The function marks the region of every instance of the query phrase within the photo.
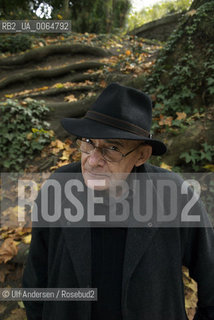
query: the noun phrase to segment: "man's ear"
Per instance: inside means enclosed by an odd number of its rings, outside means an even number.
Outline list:
[[[152,154],[152,147],[149,145],[143,145],[139,147],[138,157],[137,155],[135,165],[137,167],[143,164],[149,159]]]

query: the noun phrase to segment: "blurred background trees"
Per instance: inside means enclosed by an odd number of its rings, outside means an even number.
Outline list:
[[[0,0],[0,19],[70,19],[72,22],[72,30],[75,32],[85,33],[83,32],[96,33],[114,33],[123,30],[130,30],[150,21],[160,18],[168,14],[187,11],[193,2],[192,0],[171,0],[159,1],[152,6],[148,7],[144,7],[141,11],[135,13],[132,9],[132,0],[71,0],[9,0]],[[196,0],[193,1],[201,4],[204,0]]]
[[[160,1],[156,3],[151,7],[146,7],[141,10],[141,11],[137,12],[133,12],[129,14],[127,22],[127,30],[131,30],[144,24],[151,21],[162,18],[164,16],[174,13],[183,13],[187,11],[192,3],[192,0],[176,0],[172,1],[170,0],[166,0],[164,1]]]
[[[86,1],[82,0],[71,0],[73,1],[65,0],[45,0],[45,2],[40,0],[12,0],[9,2],[6,0],[0,0],[0,19],[12,19],[37,18],[36,13],[41,18],[64,19],[71,19],[72,23],[72,30],[76,32],[106,33],[113,32],[125,26],[126,18],[131,7],[131,0],[90,0]]]

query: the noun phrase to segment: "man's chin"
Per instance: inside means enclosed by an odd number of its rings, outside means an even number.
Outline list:
[[[91,189],[98,191],[104,191],[109,189],[109,186],[107,185],[106,184],[104,180],[105,185],[98,185],[100,181],[101,180],[97,181],[99,180],[85,180],[85,183],[88,188]]]
[[[83,175],[84,181],[87,187],[91,189],[100,191],[109,189],[110,178],[106,176],[102,175],[96,175],[86,172]]]

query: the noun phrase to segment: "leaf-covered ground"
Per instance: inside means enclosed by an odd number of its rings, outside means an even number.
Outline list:
[[[131,36],[106,36],[91,34],[76,34],[66,38],[60,35],[57,39],[49,37],[34,41],[34,49],[45,49],[51,46],[82,45],[78,51],[77,47],[72,55],[68,51],[57,53],[44,55],[39,61],[27,61],[23,64],[18,61],[16,65],[8,64],[7,66],[4,58],[8,59],[11,56],[4,54],[0,60],[0,69],[1,73],[0,88],[1,89],[0,96],[1,99],[31,97],[38,98],[42,97],[46,102],[59,101],[71,102],[81,98],[82,100],[88,94],[92,94],[93,91],[106,86],[105,80],[110,75],[114,74],[122,76],[129,75],[135,77],[139,74],[148,72],[154,61],[155,54],[161,48],[161,44]],[[86,48],[89,46],[95,48],[102,48],[107,52],[106,57],[100,57],[98,52],[93,52]],[[69,69],[70,65],[83,63],[88,61],[88,67],[81,69]],[[89,93],[85,93],[84,87],[80,94],[78,89],[75,95],[74,87],[82,87],[87,86]],[[100,67],[92,63],[94,62],[100,62]],[[68,89],[66,90],[62,97],[62,88]],[[80,80],[76,79],[74,75],[79,75]],[[73,95],[69,94],[69,87],[73,93]],[[53,72],[49,77],[49,71]],[[21,55],[26,55],[27,51]],[[55,75],[52,75],[56,69]],[[52,95],[49,91],[52,90]],[[82,74],[82,81],[80,76]],[[62,70],[59,74],[60,69]]]

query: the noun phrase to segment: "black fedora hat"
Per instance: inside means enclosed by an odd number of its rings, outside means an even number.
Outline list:
[[[116,139],[141,140],[152,146],[152,155],[161,155],[165,153],[167,149],[164,143],[158,140],[153,139],[150,133],[152,118],[152,104],[150,98],[142,92],[133,88],[121,85],[117,83],[112,83],[104,89],[92,106],[87,112],[84,117],[80,119],[70,118],[64,118],[61,122],[65,130],[74,135],[80,137],[96,139]]]

